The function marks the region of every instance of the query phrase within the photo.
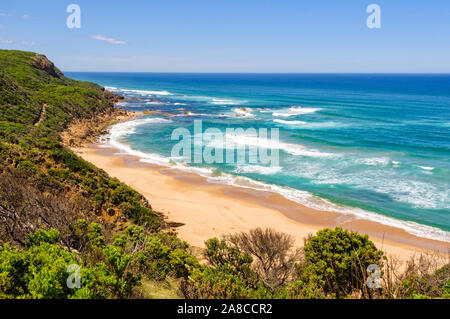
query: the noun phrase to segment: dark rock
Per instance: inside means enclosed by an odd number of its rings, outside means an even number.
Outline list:
[[[63,73],[57,68],[54,65],[51,61],[49,61],[45,55],[41,55],[37,54],[33,59],[31,65],[35,68],[44,71],[48,74],[52,76],[57,78],[61,78],[63,77]]]

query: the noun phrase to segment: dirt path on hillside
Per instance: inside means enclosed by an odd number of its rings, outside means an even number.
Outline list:
[[[41,109],[39,119],[33,124],[36,126],[38,126],[43,120],[45,116],[46,112],[47,104],[43,104],[43,105]]]

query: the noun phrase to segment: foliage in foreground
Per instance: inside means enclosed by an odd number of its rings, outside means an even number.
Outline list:
[[[272,230],[253,229],[248,233],[237,234],[220,239],[214,238],[207,241],[205,255],[209,265],[195,268],[188,280],[182,282],[181,289],[185,297],[192,298],[297,298],[301,299],[336,298],[449,298],[450,270],[449,265],[439,268],[440,260],[435,256],[423,256],[411,259],[405,271],[398,271],[395,275],[387,265],[394,259],[387,259],[366,236],[337,228],[322,230],[305,240],[305,245],[300,252],[294,245],[294,241],[288,235]],[[369,276],[374,273],[368,271],[368,265],[378,266],[380,270],[379,286],[372,289],[368,289]]]
[[[143,278],[148,280],[163,281],[169,276],[176,277],[187,276],[188,267],[195,267],[197,263],[196,259],[186,252],[187,245],[174,237],[165,235],[146,236],[143,228],[136,226],[130,226],[122,233],[117,235],[107,244],[100,225],[93,223],[89,224],[84,220],[78,220],[71,235],[72,241],[80,250],[68,249],[60,244],[60,233],[52,228],[48,231],[40,230],[33,234],[28,236],[26,248],[20,250],[7,243],[0,247],[0,299],[11,298],[43,298],[47,299],[76,298],[90,299],[95,298],[121,298],[142,297],[139,289]],[[70,268],[71,264],[79,267],[80,277],[79,287],[69,287],[67,282],[77,283],[73,276],[75,268]]]
[[[27,237],[26,248],[19,249],[7,243],[0,246],[0,298],[147,298],[145,287],[172,282],[178,282],[178,289],[168,295],[175,296],[180,295],[186,298],[223,298],[230,299],[291,298],[298,299],[321,298],[450,298],[450,265],[439,268],[429,266],[433,259],[411,260],[406,270],[394,279],[391,270],[381,274],[381,287],[368,292],[364,278],[368,278],[367,270],[359,264],[375,262],[382,266],[382,254],[366,237],[339,229],[326,229],[309,238],[296,263],[296,274],[284,283],[275,287],[267,284],[267,274],[262,273],[259,265],[254,263],[254,256],[224,239],[212,238],[206,242],[205,256],[209,264],[200,264],[196,258],[189,253],[187,244],[170,235],[160,234],[149,235],[140,226],[130,226],[125,231],[108,239],[99,224],[78,220],[68,236],[74,248],[70,249],[62,244],[60,233],[54,229],[38,231]],[[70,265],[80,266],[80,287],[69,288],[67,283],[73,270]],[[271,230],[272,235],[287,236]],[[291,269],[279,270],[291,274]],[[316,246],[317,242],[323,242],[323,247]],[[277,278],[283,277],[287,274],[277,274]],[[330,253],[337,249],[340,253]]]
[[[370,289],[367,289],[367,269],[369,265],[375,265],[382,269],[382,262],[383,252],[377,249],[373,243],[369,239],[367,235],[362,236],[355,232],[349,232],[340,228],[334,230],[328,229],[318,231],[316,235],[307,239],[304,248],[305,263],[299,266],[299,275],[304,281],[314,279],[323,289],[326,294],[334,294],[338,298],[342,296],[348,295],[357,290],[365,294],[370,294]]]

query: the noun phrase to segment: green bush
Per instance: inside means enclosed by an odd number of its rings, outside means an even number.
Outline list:
[[[237,248],[231,246],[227,244],[225,240],[220,240],[216,238],[212,238],[205,242],[206,248],[204,254],[206,258],[213,267],[219,268],[235,274],[249,274],[251,265],[253,258],[249,254],[243,253]]]
[[[192,256],[182,249],[173,249],[162,243],[158,237],[151,237],[147,239],[144,229],[136,226],[129,226],[122,235],[116,235],[112,244],[107,244],[101,226],[96,223],[90,223],[82,219],[73,224],[71,242],[81,250],[78,254],[71,252],[60,244],[60,233],[53,229],[47,231],[41,229],[28,236],[27,245],[22,251],[7,244],[0,246],[0,298],[40,298],[50,299],[73,298],[128,298],[132,296],[135,288],[140,286],[144,268],[153,271],[146,274],[163,281],[168,275],[178,277],[187,277],[191,269],[198,267],[198,261]],[[68,268],[71,264],[79,266],[81,276],[80,287],[68,288],[67,281],[71,273]],[[149,242],[144,247],[143,242]]]
[[[158,280],[164,280],[169,275],[177,277],[187,277],[191,270],[199,266],[198,262],[195,257],[194,257],[182,249],[173,249],[165,244],[157,237],[150,237],[145,249],[147,261],[146,266],[145,266],[148,277]]]
[[[136,191],[129,187],[123,184],[119,184],[114,190],[111,197],[111,200],[113,204],[119,205],[124,202],[139,202],[139,201],[141,197]]]
[[[17,169],[22,171],[26,173],[30,176],[31,176],[35,175],[38,171],[38,169],[31,161],[27,160],[23,160],[17,163]]]
[[[298,280],[299,281],[290,282],[284,287],[276,293],[275,298],[280,299],[325,299],[326,295],[324,294],[323,290],[314,280],[310,280],[306,281]]]
[[[119,207],[124,215],[129,218],[135,223],[139,225],[144,225],[150,228],[155,231],[159,230],[161,223],[160,218],[151,210],[142,206],[138,203],[122,202]]]
[[[337,227],[334,230],[330,229],[319,230],[316,235],[309,238],[306,242],[304,248],[304,253],[306,264],[299,267],[300,273],[300,277],[305,281],[312,281],[317,285],[322,287],[325,293],[329,293],[339,298],[344,297],[356,290],[358,290],[364,293],[366,291],[367,267],[372,264],[382,266],[382,262],[383,252],[377,249],[373,243],[369,239],[367,235],[363,236],[355,232],[350,232]]]
[[[203,267],[195,269],[188,280],[184,281],[181,287],[183,293],[186,298],[215,299],[262,299],[271,298],[271,292],[261,283],[259,283],[254,287],[249,286],[247,282],[240,277],[239,275],[224,271],[221,269],[207,267],[203,266]]]
[[[21,251],[6,244],[0,247],[0,298],[17,298],[50,299],[73,298],[110,298],[115,296],[109,293],[117,280],[107,269],[98,265],[85,267],[75,254],[56,244],[59,238],[59,233],[55,230],[46,231],[40,230],[34,234],[30,235],[27,248]],[[69,265],[80,265],[81,277],[81,289],[67,287],[67,280],[70,274],[68,270]]]

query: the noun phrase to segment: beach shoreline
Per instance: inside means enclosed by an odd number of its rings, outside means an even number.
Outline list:
[[[355,216],[312,209],[292,201],[276,193],[247,189],[242,187],[208,182],[206,178],[194,173],[182,171],[178,169],[140,162],[140,158],[122,153],[104,143],[97,143],[71,148],[76,154],[107,172],[110,176],[115,177],[134,188],[146,197],[154,209],[167,217],[168,221],[183,224],[175,229],[179,237],[195,247],[204,247],[204,241],[212,237],[217,237],[236,232],[247,231],[255,227],[272,228],[294,236],[298,245],[302,247],[304,238],[324,228],[333,228],[337,226],[364,234],[368,234],[372,241],[389,255],[405,260],[420,253],[429,252],[437,252],[444,256],[450,251],[450,243],[415,236],[402,229],[367,220],[359,219]]]

